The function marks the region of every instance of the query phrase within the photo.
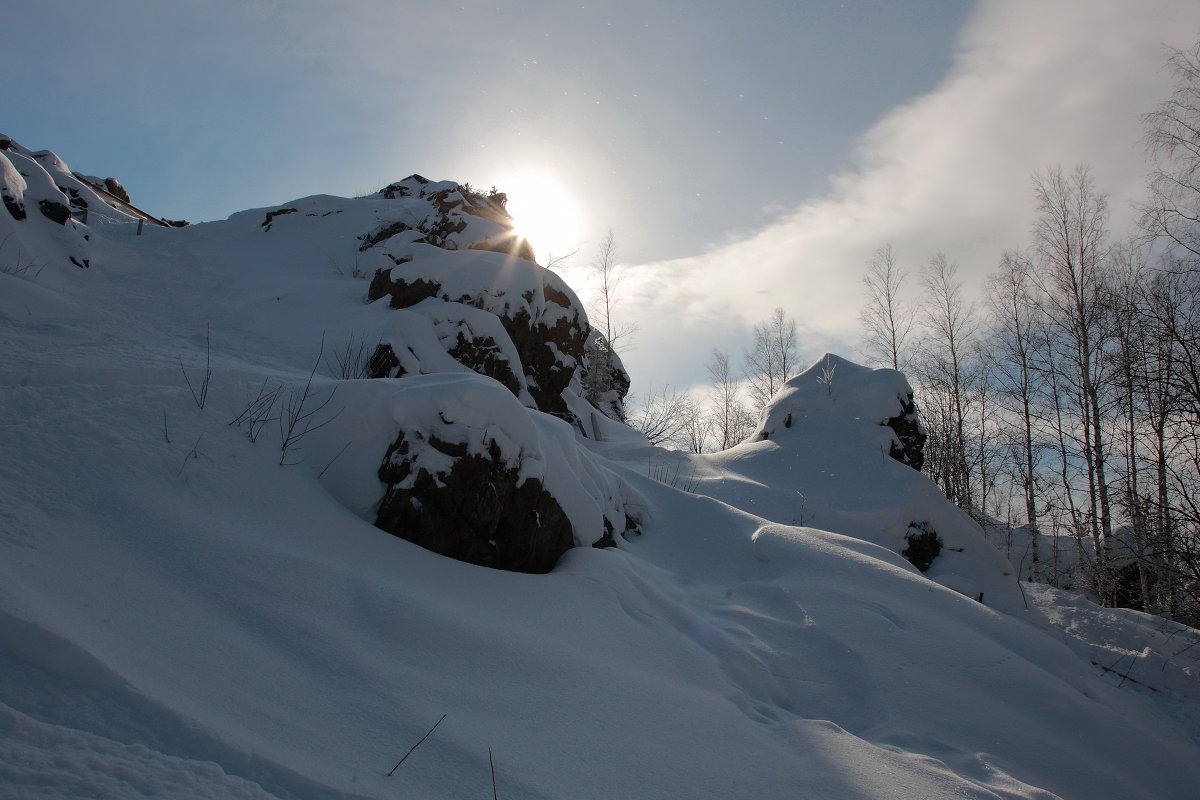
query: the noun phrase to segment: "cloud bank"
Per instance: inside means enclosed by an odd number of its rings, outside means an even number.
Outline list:
[[[828,350],[855,355],[862,274],[873,251],[891,242],[903,268],[915,271],[937,250],[960,264],[965,279],[974,289],[997,264],[1004,248],[1025,246],[1034,216],[1030,174],[1049,165],[1090,164],[1100,190],[1110,193],[1114,234],[1130,230],[1146,174],[1140,117],[1169,92],[1164,46],[1183,46],[1200,36],[1200,7],[1190,0],[1064,0],[1050,4],[1036,0],[992,0],[982,3],[960,34],[953,66],[938,88],[890,111],[859,139],[853,168],[835,176],[825,195],[811,199],[756,233],[694,257],[630,267],[623,312],[641,323],[640,346],[625,358],[638,388],[667,383],[683,386],[704,381],[703,361],[714,346],[739,356],[751,326],[779,305],[798,319],[804,356],[815,357]],[[737,202],[740,193],[728,192],[719,202]]]

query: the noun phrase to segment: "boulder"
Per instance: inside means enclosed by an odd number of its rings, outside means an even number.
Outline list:
[[[538,478],[521,478],[519,465],[509,465],[495,440],[489,443],[485,453],[469,452],[467,443],[451,442],[417,431],[402,431],[391,447],[378,475],[388,488],[380,504],[376,526],[437,553],[480,566],[530,573],[546,573],[574,543],[573,530],[562,508]],[[446,457],[445,468],[435,471],[423,464],[419,454],[431,452]]]
[[[60,225],[64,225],[70,219],[71,213],[68,207],[63,203],[53,200],[44,199],[39,201],[39,209],[46,218]]]
[[[900,554],[922,573],[926,573],[944,548],[944,544],[941,538],[927,521],[911,523],[905,537],[906,547]]]
[[[541,573],[551,570],[563,553],[575,546],[615,546],[617,535],[637,527],[624,510],[624,484],[578,443],[568,424],[523,406],[506,387],[491,379],[473,373],[414,375],[398,381],[370,382],[392,397],[385,418],[400,423],[376,475],[385,489],[374,506],[375,526],[437,553],[477,565],[513,571]],[[341,437],[336,419],[323,434],[333,446]]]
[[[126,203],[130,203],[130,197],[127,191],[119,181],[112,177],[104,178],[103,184],[103,188],[111,194]]]

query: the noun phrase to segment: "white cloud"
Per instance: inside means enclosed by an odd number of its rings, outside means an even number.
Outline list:
[[[642,325],[640,347],[625,359],[638,385],[686,384],[703,380],[702,362],[714,345],[740,354],[749,326],[781,305],[801,322],[802,349],[814,358],[829,347],[853,356],[863,269],[873,250],[890,241],[905,267],[914,271],[938,249],[960,263],[967,280],[977,282],[995,267],[1004,248],[1024,246],[1032,220],[1031,172],[1053,164],[1091,164],[1100,190],[1110,192],[1114,232],[1129,230],[1145,174],[1139,118],[1170,90],[1163,45],[1184,46],[1200,34],[1200,7],[1192,0],[1055,0],[993,0],[982,3],[960,36],[955,65],[937,89],[885,114],[860,140],[854,169],[836,177],[828,194],[809,201],[756,234],[695,257],[632,267],[625,312]]]

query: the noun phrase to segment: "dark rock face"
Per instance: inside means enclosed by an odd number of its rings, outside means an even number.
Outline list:
[[[69,208],[65,205],[56,201],[46,200],[41,200],[39,203],[39,208],[42,214],[48,219],[61,225],[65,225],[71,214]]]
[[[72,187],[66,187],[58,186],[59,190],[64,192],[69,198],[70,207],[76,211],[86,213],[88,206],[87,202],[76,188]]]
[[[563,554],[574,545],[572,526],[560,505],[535,477],[520,481],[519,466],[507,465],[494,441],[486,455],[468,452],[466,445],[442,441],[431,435],[426,439],[418,432],[401,432],[379,471],[379,478],[389,487],[380,503],[375,526],[440,554],[477,565],[528,573],[548,573]],[[449,471],[434,475],[409,458],[411,439],[425,440],[430,447],[454,459]]]
[[[14,219],[19,221],[25,219],[27,215],[24,204],[11,195],[4,193],[1,197],[6,208],[10,214]]]
[[[532,321],[526,313],[521,312],[511,319],[501,318],[502,323],[512,339],[523,364],[529,392],[540,410],[567,419],[573,418],[561,396],[570,383],[578,363],[583,355],[584,335],[580,326],[561,319],[552,326]],[[573,359],[568,363],[560,359],[554,348]]]
[[[358,251],[362,252],[401,233],[413,229],[404,222],[397,221],[383,227],[376,231],[358,237],[362,242]]]
[[[900,554],[923,573],[926,573],[943,548],[943,542],[939,535],[931,528],[927,522],[910,523],[908,534],[904,537],[908,545]]]
[[[460,332],[455,345],[447,351],[455,360],[477,373],[494,379],[503,385],[516,396],[520,397],[520,384],[499,344],[489,337],[476,337],[468,338]]]
[[[393,280],[391,270],[381,269],[376,271],[368,289],[368,301],[373,302],[385,296],[391,295],[389,305],[393,308],[406,308],[432,297],[440,297],[440,283],[419,278],[411,281],[401,279]]]
[[[391,345],[384,343],[377,345],[368,362],[367,371],[367,377],[372,379],[402,377],[405,373]]]
[[[264,230],[264,232],[269,232],[270,228],[277,217],[289,214],[297,213],[298,209],[294,208],[283,208],[268,212],[265,216],[264,220],[260,225]]]
[[[924,461],[923,449],[928,437],[922,428],[915,405],[912,393],[905,397],[899,397],[901,405],[901,413],[884,421],[883,425],[893,430],[899,441],[899,446],[893,444],[889,454],[894,459],[918,471],[922,469]]]

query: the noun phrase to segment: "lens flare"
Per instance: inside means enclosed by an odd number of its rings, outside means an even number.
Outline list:
[[[581,246],[583,234],[583,219],[579,204],[563,183],[553,175],[543,172],[529,171],[512,175],[497,184],[508,195],[507,210],[514,220],[517,234],[531,242],[539,263],[543,264],[566,255]]]

